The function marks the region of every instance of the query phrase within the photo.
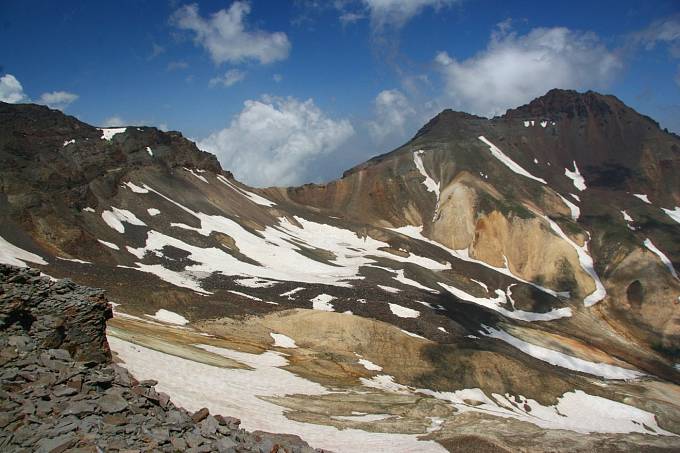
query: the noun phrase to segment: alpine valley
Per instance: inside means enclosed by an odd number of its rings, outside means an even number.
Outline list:
[[[238,182],[216,159],[179,134],[148,127],[98,128],[40,105],[0,103],[0,263],[36,268],[51,277],[105,290],[114,312],[106,331],[113,359],[139,380],[157,380],[157,388],[190,412],[202,408],[239,418],[244,429],[298,435],[312,447],[336,452],[679,451],[680,442],[680,138],[611,96],[553,89],[545,95],[492,120],[446,109],[432,119],[406,145],[347,170],[341,178],[324,185],[255,189]],[[158,449],[173,451],[170,442]]]

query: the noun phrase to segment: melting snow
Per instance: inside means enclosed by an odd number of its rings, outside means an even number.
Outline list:
[[[131,182],[127,182],[123,184],[127,187],[134,193],[144,194],[149,193],[149,190],[138,186]]]
[[[488,287],[485,283],[475,279],[470,278],[471,281],[479,285],[483,288],[488,292]]]
[[[102,212],[101,216],[105,223],[113,229],[121,233],[125,233],[125,228],[122,222],[128,223],[132,225],[141,226],[147,226],[144,222],[139,219],[131,212],[127,210],[111,207],[112,211],[107,210]]]
[[[632,217],[624,210],[619,211],[622,213],[623,217],[626,222],[632,222],[634,221]]]
[[[414,333],[408,331],[403,329],[400,329],[402,332],[409,336],[420,339],[430,341],[426,338],[424,337]]]
[[[112,249],[116,250],[120,250],[118,246],[115,244],[105,241],[98,239],[99,242],[104,245]]]
[[[73,262],[81,264],[92,264],[91,262],[78,259],[71,258],[59,257],[57,256],[56,258],[60,260],[65,261]]]
[[[485,143],[489,148],[491,153],[495,157],[512,171],[518,174],[545,184],[548,184],[544,179],[536,177],[527,171],[522,167],[515,162],[506,155],[497,147],[483,136],[479,136],[478,139]]]
[[[283,293],[278,296],[282,297],[286,297],[290,300],[295,300],[291,296],[305,289],[305,287],[298,287]]]
[[[370,422],[383,420],[394,416],[391,414],[369,414],[354,412],[351,413],[354,415],[346,416],[331,416],[332,419],[349,421],[362,422]]]
[[[328,311],[335,311],[333,306],[330,302],[337,298],[327,294],[321,294],[310,300],[312,301],[314,311],[315,310]]]
[[[408,285],[433,293],[438,293],[440,292],[433,289],[423,285],[417,281],[411,279],[405,276],[405,271],[402,269],[396,271],[397,275],[393,278],[399,282],[403,284]]]
[[[195,170],[186,167],[182,167],[185,168],[183,169],[190,173],[197,178],[206,183],[209,183],[207,179],[203,176],[199,174],[196,174],[201,171],[199,170],[193,171]]]
[[[676,208],[672,210],[663,208],[662,209],[668,216],[672,218],[675,222],[680,223],[680,207],[674,207]]]
[[[185,283],[193,280],[191,287],[201,289],[196,276],[219,271],[224,275],[239,275],[245,277],[257,277],[274,280],[325,284],[348,287],[346,280],[364,278],[359,275],[360,267],[374,263],[374,257],[413,263],[432,270],[450,269],[450,263],[444,265],[434,260],[412,254],[403,258],[380,249],[389,245],[369,237],[359,237],[355,232],[329,225],[309,221],[299,217],[295,217],[300,226],[293,224],[285,218],[280,218],[278,224],[268,226],[256,235],[229,218],[221,216],[213,216],[193,211],[165,196],[144,184],[145,189],[150,190],[199,219],[201,224],[199,228],[181,224],[171,224],[176,227],[194,231],[208,237],[214,230],[231,236],[242,253],[262,265],[257,265],[241,261],[218,247],[201,248],[153,230],[148,231],[145,246],[135,250],[141,253],[148,251],[155,252],[160,251],[166,246],[172,246],[190,253],[187,258],[197,263],[180,272],[164,269],[159,276],[164,279],[171,278],[173,282],[181,281]],[[331,251],[335,258],[326,263],[302,255],[303,247]],[[139,270],[154,273],[158,268],[138,265]]]
[[[394,294],[395,294],[401,291],[401,290],[398,289],[393,287],[382,285],[375,285],[384,291]]]
[[[426,237],[422,235],[423,226],[417,226],[407,225],[407,226],[396,228],[390,228],[390,230],[404,235],[436,246],[457,258],[465,261],[478,264],[519,281],[530,285],[554,297],[569,297],[569,292],[557,292],[549,288],[544,287],[535,283],[521,278],[510,271],[506,263],[505,267],[495,267],[483,261],[470,257],[467,249],[454,250]]]
[[[147,211],[150,216],[155,216],[159,214],[160,214],[161,211],[155,208],[148,208]]]
[[[377,365],[370,361],[366,359],[362,358],[361,357],[358,361],[359,365],[360,364],[365,368],[370,371],[382,371],[383,368],[381,366]]]
[[[651,251],[657,255],[663,263],[669,270],[675,278],[680,280],[676,271],[672,263],[668,257],[655,246],[648,237],[644,242],[645,247],[646,247]]]
[[[249,295],[249,294],[233,290],[228,290],[230,293],[243,297],[256,301],[261,301],[263,300],[255,296]]]
[[[548,124],[548,122],[546,121],[541,121],[540,124],[542,128],[546,128]]]
[[[70,139],[72,140],[68,140],[64,141],[63,146],[64,147],[69,146],[67,145],[71,144],[75,143],[76,140],[74,139]]]
[[[146,148],[147,153],[151,156],[153,157],[154,154],[152,150],[148,145]]]
[[[83,211],[88,212],[96,212],[93,208],[89,207],[87,207],[83,209]]]
[[[295,341],[291,338],[285,335],[276,333],[270,333],[270,336],[273,338],[275,347],[288,348],[297,348]]]
[[[414,164],[425,179],[423,182],[428,192],[433,192],[436,198],[436,202],[435,215],[438,209],[440,196],[440,183],[436,183],[429,175],[424,166],[421,155],[425,153],[422,149],[413,153]]]
[[[576,221],[579,219],[580,215],[580,208],[576,205],[561,195],[559,193],[558,195],[569,208],[571,213],[571,216],[572,220]]]
[[[442,331],[443,333],[447,333],[448,335],[448,331],[443,327],[438,327],[438,330]]]
[[[185,325],[190,322],[184,317],[174,312],[164,309],[160,309],[153,315],[144,315],[157,320],[163,322],[176,325]]]
[[[235,280],[235,283],[241,286],[252,288],[268,288],[280,283],[281,282],[275,281],[265,280],[257,278],[249,278],[245,279],[241,279]]]
[[[630,380],[638,378],[644,375],[643,373],[609,364],[592,362],[578,358],[556,351],[540,346],[529,343],[513,336],[504,331],[495,329],[490,327],[484,327],[487,332],[481,331],[480,334],[501,340],[511,345],[525,353],[539,360],[571,370],[585,373],[601,377],[606,379],[623,380]]]
[[[107,140],[110,141],[113,137],[114,136],[118,134],[123,133],[126,131],[126,127],[121,127],[123,128],[102,128],[98,129],[101,130],[102,134],[101,139]]]
[[[228,179],[221,175],[217,175],[218,180],[252,201],[253,202],[259,205],[270,207],[277,204],[261,196],[254,193],[238,187],[229,181]]]
[[[22,267],[27,267],[26,261],[37,264],[44,265],[48,264],[43,258],[35,254],[20,248],[12,244],[0,236],[0,263]]]
[[[588,307],[600,301],[606,297],[606,291],[603,284],[595,271],[593,259],[588,252],[588,241],[585,242],[584,246],[579,246],[566,235],[559,226],[558,224],[545,215],[544,218],[549,224],[552,230],[559,236],[570,244],[576,252],[581,266],[584,271],[590,275],[594,282],[595,286],[595,290],[583,300],[585,306]]]
[[[651,204],[650,199],[649,201],[648,195],[644,194],[633,194],[633,196],[648,204]]]
[[[568,194],[575,199],[575,200],[579,202],[581,201],[579,196],[572,193]]]
[[[575,161],[573,161],[574,170],[572,171],[566,168],[565,169],[565,175],[572,180],[574,186],[580,191],[582,191],[586,189],[585,181],[583,177],[580,173]]]
[[[499,289],[495,290],[496,298],[477,297],[455,287],[439,282],[439,285],[458,298],[462,300],[480,305],[500,313],[509,318],[530,322],[533,321],[549,321],[572,316],[572,312],[570,308],[566,307],[565,308],[555,309],[545,313],[540,313],[517,310],[509,310],[503,307],[508,301],[506,293]]]
[[[381,390],[393,393],[409,393],[409,388],[403,385],[396,382],[395,381],[393,376],[384,374],[380,374],[369,378],[360,378],[360,381],[364,386]],[[365,449],[360,451],[366,451]]]
[[[528,127],[532,124],[531,123],[530,121],[525,121],[524,122],[523,121],[524,127]]]
[[[126,367],[139,379],[157,379],[157,390],[171,394],[174,402],[192,412],[206,406],[212,413],[232,414],[241,419],[243,428],[252,431],[284,432],[299,435],[315,447],[331,450],[339,453],[359,451],[389,451],[395,453],[420,452],[446,452],[440,445],[432,441],[419,441],[415,435],[376,433],[355,429],[338,429],[334,427],[291,420],[283,414],[288,410],[267,401],[262,397],[292,395],[319,395],[331,393],[325,387],[300,377],[282,368],[289,363],[280,353],[268,351],[261,355],[244,353],[205,345],[197,345],[203,349],[249,365],[253,370],[223,368],[211,366],[159,352],[123,341],[109,336],[110,347],[122,358]]]
[[[389,307],[392,313],[397,316],[403,318],[416,318],[420,316],[420,312],[397,304],[389,303]]]

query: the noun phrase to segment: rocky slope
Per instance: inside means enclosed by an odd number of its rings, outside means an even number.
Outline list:
[[[307,444],[295,436],[278,435],[259,432],[250,433],[239,428],[240,421],[236,418],[210,415],[206,408],[192,414],[174,405],[169,396],[154,389],[155,381],[138,381],[124,368],[112,362],[105,334],[106,322],[111,316],[111,309],[101,290],[78,286],[68,280],[52,281],[35,269],[24,269],[0,264],[0,408],[0,450],[7,452],[30,451],[52,453],[67,451],[117,451],[288,452],[313,452]]]
[[[189,407],[200,403],[223,412],[234,408],[248,428],[299,434],[314,446],[349,452],[367,445],[399,451],[434,451],[483,441],[501,448],[520,448],[506,433],[520,429],[522,442],[539,430],[552,439],[550,444],[530,446],[533,451],[562,449],[572,441],[586,452],[608,440],[632,448],[667,448],[679,428],[680,281],[677,274],[680,238],[680,140],[611,96],[557,90],[492,120],[446,110],[433,119],[407,144],[347,171],[341,179],[322,185],[256,190],[239,183],[215,159],[175,132],[165,133],[152,128],[96,128],[41,106],[0,104],[0,262],[36,266],[46,274],[105,289],[116,306],[109,333],[114,350],[135,374],[159,381],[159,386]],[[232,407],[200,386],[240,395]],[[480,438],[469,438],[474,423],[497,426]],[[174,369],[201,369],[201,381],[172,373]],[[568,412],[574,403],[582,408],[580,416]],[[617,410],[599,411],[603,403]]]

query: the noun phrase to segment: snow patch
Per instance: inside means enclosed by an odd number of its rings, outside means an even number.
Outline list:
[[[305,287],[298,287],[283,293],[278,296],[282,297],[286,297],[290,300],[295,300],[291,296],[305,289]]]
[[[146,148],[147,153],[152,157],[154,156],[154,154],[152,150],[148,145]]]
[[[397,316],[403,318],[416,318],[420,316],[420,312],[416,310],[401,306],[393,303],[389,303],[389,307],[392,313]]]
[[[61,257],[57,256],[56,258],[63,261],[73,262],[81,264],[92,264],[91,262],[78,259]]]
[[[274,341],[274,347],[287,348],[296,348],[298,347],[293,339],[285,335],[276,333],[270,333],[270,335]]]
[[[99,242],[107,247],[112,249],[115,250],[120,250],[118,246],[117,245],[110,242],[104,241],[100,239],[97,239],[98,241]]]
[[[122,133],[126,132],[126,127],[121,127],[123,128],[99,128],[99,130],[103,132],[102,133],[101,139],[103,139],[109,141],[116,135]]]
[[[132,192],[140,194],[145,194],[149,193],[149,190],[138,186],[131,182],[127,182],[123,184],[125,185],[124,186],[128,187]]]
[[[424,152],[422,149],[413,153],[413,157],[414,163],[417,168],[421,174],[425,179],[423,182],[428,192],[433,192],[436,198],[436,202],[435,215],[438,210],[440,197],[440,183],[436,183],[429,175],[425,168],[421,157]]]
[[[235,280],[235,283],[241,286],[252,288],[269,288],[282,282],[275,281],[265,280],[253,277],[255,278],[251,278],[241,279]]]
[[[64,141],[63,146],[64,147],[68,146],[69,144],[73,144],[77,141],[74,139],[70,139],[72,140],[68,140]]]
[[[579,219],[580,215],[580,208],[576,205],[561,195],[559,193],[558,195],[568,207],[569,208],[571,213],[571,217],[573,221],[577,221]]]
[[[161,211],[155,208],[148,208],[147,211],[150,216],[155,216],[159,214],[160,214]]]
[[[146,316],[168,324],[180,325],[182,326],[188,324],[189,322],[186,318],[174,312],[164,309],[160,309],[153,315],[144,315]]]
[[[28,267],[26,261],[37,264],[44,265],[48,264],[43,258],[35,254],[20,248],[12,244],[0,236],[0,263],[22,267]]]
[[[327,294],[321,294],[310,300],[312,301],[314,311],[315,310],[328,311],[335,311],[333,306],[330,302],[337,298]]]
[[[662,208],[663,211],[676,222],[680,224],[680,207],[675,207],[673,210],[669,209]]]
[[[197,178],[206,183],[209,183],[207,179],[203,176],[199,174],[198,173],[202,172],[199,170],[193,171],[195,170],[186,167],[182,167],[185,168],[183,169],[190,173]]]
[[[612,380],[631,380],[644,376],[644,373],[608,364],[592,362],[572,356],[540,346],[532,344],[515,337],[504,331],[484,326],[485,331],[479,331],[482,335],[501,340],[509,344],[523,352],[539,360],[570,370],[589,374]]]
[[[680,280],[676,271],[672,263],[668,257],[653,244],[651,240],[648,237],[644,242],[645,247],[657,255],[663,263],[670,271],[674,278]]]
[[[497,147],[483,136],[479,136],[478,139],[485,143],[489,148],[491,153],[495,157],[512,171],[518,174],[545,184],[548,184],[544,179],[536,177],[527,171],[522,167],[515,162],[506,155]]]
[[[384,291],[394,294],[398,293],[402,290],[393,287],[382,285],[375,285]]]
[[[583,191],[587,188],[583,177],[580,173],[575,161],[573,161],[574,170],[572,171],[566,168],[565,169],[565,176],[572,180],[573,184],[579,191]]]
[[[253,202],[259,205],[270,207],[277,204],[261,196],[254,193],[238,187],[229,181],[228,179],[221,175],[217,175],[217,179],[234,190],[238,192],[242,195],[249,199]]]
[[[127,210],[112,207],[110,211],[108,210],[102,212],[101,216],[105,223],[113,229],[121,233],[125,233],[125,229],[123,222],[138,226],[147,226],[144,222],[139,219],[131,212]]]
[[[648,204],[651,204],[650,199],[649,201],[648,195],[644,194],[633,194],[633,196]]]

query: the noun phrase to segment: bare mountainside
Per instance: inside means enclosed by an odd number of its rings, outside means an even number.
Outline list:
[[[554,89],[542,97],[492,120],[444,110],[402,147],[361,164],[331,183],[290,188],[252,189],[238,182],[214,158],[177,133],[142,127],[100,129],[41,106],[0,104],[0,259],[5,263],[38,267],[46,274],[105,289],[116,304],[108,332],[112,352],[140,379],[152,379],[179,404],[192,411],[201,407],[242,418],[244,428],[301,435],[311,446],[335,450],[452,451],[481,449],[544,451],[670,451],[677,447],[680,430],[680,285],[675,264],[680,262],[680,139],[611,96]]]

